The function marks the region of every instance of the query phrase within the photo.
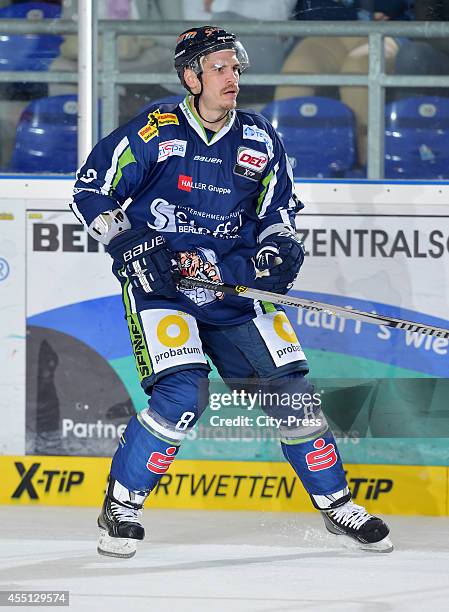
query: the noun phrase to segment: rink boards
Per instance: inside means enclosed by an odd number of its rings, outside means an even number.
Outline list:
[[[300,482],[287,463],[236,461],[193,461],[179,459],[162,478],[147,503],[147,507],[163,509],[228,510],[303,512],[313,511],[312,505]],[[111,462],[108,458],[33,456],[21,457],[2,456],[0,460],[0,473],[2,477],[0,504],[19,505],[27,504],[65,506],[101,506]],[[350,465],[346,466],[348,480],[355,502],[362,504],[372,513],[443,516],[449,516],[448,484],[449,480],[449,468],[438,466]]]
[[[117,284],[102,246],[90,239],[69,210],[71,180],[3,180],[0,207],[0,414],[4,415],[0,429],[0,475],[7,484],[0,503],[16,504],[99,505],[103,494],[109,459],[130,416],[145,407],[147,399],[139,386]],[[449,341],[331,318],[326,314],[289,309],[287,313],[308,357],[313,377],[349,383],[354,408],[349,425],[339,420],[349,402],[335,389],[334,412],[326,413],[334,431],[344,436],[340,449],[356,499],[375,512],[434,515],[448,515],[449,409],[447,405],[449,373]],[[448,328],[449,296],[449,245],[448,184],[311,183],[297,184],[297,194],[307,205],[298,225],[308,256],[293,293],[322,301]],[[282,456],[278,440],[267,439],[260,427],[253,440],[239,440],[240,432],[228,430],[222,440],[211,427],[209,410],[183,444],[181,457],[164,477],[151,502],[157,507],[310,511],[310,502]]]

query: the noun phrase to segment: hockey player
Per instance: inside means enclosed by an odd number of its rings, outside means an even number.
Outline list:
[[[77,174],[72,209],[91,235],[104,244],[113,261],[113,271],[121,284],[125,310],[142,388],[151,396],[148,407],[130,420],[113,458],[108,489],[98,523],[100,528],[99,553],[126,558],[134,555],[137,541],[145,538],[139,515],[145,500],[175,458],[183,438],[199,418],[208,401],[200,391],[209,374],[208,355],[224,380],[255,380],[271,390],[312,393],[306,358],[283,311],[270,304],[203,290],[178,289],[172,272],[286,293],[292,285],[304,260],[303,248],[295,234],[295,216],[303,206],[294,195],[293,175],[283,145],[270,123],[257,113],[235,110],[241,73],[249,66],[246,51],[234,35],[214,26],[189,29],[177,38],[174,66],[188,94],[180,105],[155,105],[99,142]],[[289,425],[286,418],[280,430],[283,454],[298,475],[330,532],[351,537],[365,550],[392,551],[387,524],[353,503],[334,438],[318,405],[313,407],[313,426]]]

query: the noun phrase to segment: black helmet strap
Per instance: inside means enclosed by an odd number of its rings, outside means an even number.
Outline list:
[[[209,124],[213,124],[221,122],[224,119],[228,116],[229,112],[229,110],[221,117],[213,121],[211,121],[205,118],[201,113],[199,107],[199,99],[201,95],[202,91],[201,93],[197,94],[194,95],[194,105],[197,112],[200,118],[205,122]]]
[[[212,124],[219,123],[228,116],[229,110],[221,117],[214,121],[210,121],[205,118],[201,113],[199,107],[199,100],[203,92],[203,88],[202,73],[199,73],[197,77],[201,85],[201,89],[199,93],[193,94],[194,106],[200,118],[207,123]]]

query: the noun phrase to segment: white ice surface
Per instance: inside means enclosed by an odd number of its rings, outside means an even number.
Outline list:
[[[96,509],[84,509],[0,506],[0,590],[70,590],[70,611],[171,612],[281,612],[285,611],[436,612],[449,610],[449,518],[387,517],[395,547],[392,554],[367,553],[344,548],[340,538],[327,534],[318,514],[170,511],[146,510],[143,517],[148,536],[133,559],[121,560],[98,556],[96,552]]]

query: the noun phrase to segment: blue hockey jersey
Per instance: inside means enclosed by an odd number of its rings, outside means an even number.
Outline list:
[[[187,274],[237,284],[254,285],[255,272],[252,259],[262,238],[287,227],[295,228],[295,215],[300,205],[293,196],[294,183],[292,171],[282,143],[270,123],[257,113],[238,110],[230,112],[226,123],[220,131],[213,133],[204,129],[190,100],[188,96],[181,104],[153,106],[99,142],[77,174],[72,208],[77,217],[88,227],[100,213],[121,207],[125,210],[133,228],[147,226],[161,232]],[[161,298],[135,290],[131,300],[132,308],[138,311],[148,308],[171,308],[186,311],[205,323],[230,324],[243,322],[264,311],[264,304],[201,289],[181,291],[176,299]],[[123,286],[127,281],[114,269]]]

